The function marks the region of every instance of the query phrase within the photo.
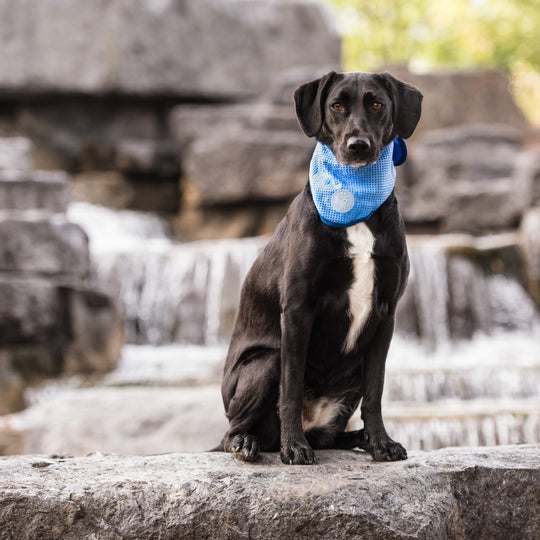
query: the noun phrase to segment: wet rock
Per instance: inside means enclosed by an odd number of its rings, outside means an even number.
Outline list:
[[[537,446],[511,446],[498,448],[450,449],[428,453],[412,453],[408,461],[375,464],[363,453],[340,451],[319,451],[315,466],[289,467],[281,464],[276,454],[266,454],[257,465],[240,463],[226,453],[178,454],[148,457],[123,457],[96,455],[83,458],[27,456],[0,459],[2,482],[0,490],[0,525],[7,538],[34,538],[46,531],[49,536],[70,538],[110,536],[111,532],[121,537],[202,538],[315,538],[459,538],[502,539],[517,537],[531,540],[540,534],[537,488],[539,477]]]
[[[492,333],[502,329],[530,331],[536,320],[535,306],[524,287],[525,264],[519,250],[519,237],[515,232],[481,237],[463,234],[425,236],[421,235],[409,235],[407,239],[411,268],[408,285],[398,307],[396,326],[398,332],[418,337],[434,348],[458,339],[469,339],[478,332]]]

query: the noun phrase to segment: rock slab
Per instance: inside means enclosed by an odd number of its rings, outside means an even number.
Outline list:
[[[3,53],[0,59],[0,94],[27,95],[78,93],[95,95],[116,94],[143,96],[203,96],[215,99],[228,99],[255,95],[265,90],[272,77],[297,65],[339,64],[339,38],[335,29],[329,26],[327,10],[315,3],[300,1],[277,2],[198,0],[100,0],[85,4],[72,0],[25,0],[14,4],[8,0],[0,0],[0,40],[3,44]]]
[[[95,455],[83,458],[23,456],[0,459],[0,529],[5,539],[56,538],[215,538],[363,538],[378,539],[419,538],[532,539],[540,536],[540,499],[538,493],[540,477],[540,446],[529,445],[468,449],[448,449],[427,453],[413,453],[407,461],[391,463],[374,463],[365,453],[341,451],[319,451],[315,466],[286,466],[281,464],[277,454],[264,454],[257,464],[248,464],[234,460],[231,455],[219,453],[175,454],[147,457],[127,457]]]

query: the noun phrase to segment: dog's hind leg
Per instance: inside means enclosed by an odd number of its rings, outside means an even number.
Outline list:
[[[335,438],[332,448],[349,450],[351,449],[358,448],[364,450],[369,451],[369,445],[365,439],[364,430],[360,428],[360,430],[351,431],[339,433]]]
[[[266,351],[261,356],[251,357],[249,362],[238,364],[224,381],[223,388],[223,395],[226,412],[229,422],[229,429],[223,438],[221,446],[224,451],[233,452],[236,458],[246,461],[254,461],[259,451],[271,451],[279,449],[279,420],[277,412],[277,404],[279,389],[279,351]]]

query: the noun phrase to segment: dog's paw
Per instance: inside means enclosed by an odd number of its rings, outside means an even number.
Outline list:
[[[259,447],[257,438],[254,436],[246,434],[238,434],[233,437],[230,443],[230,449],[236,457],[241,460],[251,462],[256,460]]]
[[[282,445],[280,455],[282,463],[293,465],[312,464],[315,462],[315,455],[313,450],[307,441],[292,441]]]
[[[407,459],[407,453],[405,448],[399,443],[387,438],[376,438],[369,443],[369,451],[373,457],[374,461],[395,461]]]

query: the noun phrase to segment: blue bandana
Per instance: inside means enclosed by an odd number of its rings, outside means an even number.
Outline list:
[[[317,144],[311,160],[309,179],[312,196],[321,220],[327,225],[340,228],[349,227],[369,219],[373,214],[386,200],[394,189],[396,173],[394,165],[400,165],[405,161],[407,154],[405,143],[402,138],[398,138],[383,149],[381,156],[374,164],[362,166],[341,165],[338,161],[329,147],[319,142]]]

